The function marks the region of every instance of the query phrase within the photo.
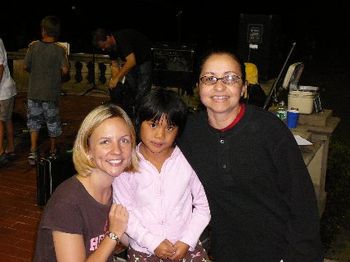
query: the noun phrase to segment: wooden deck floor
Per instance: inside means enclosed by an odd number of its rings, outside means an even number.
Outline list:
[[[31,262],[35,243],[37,226],[42,212],[42,209],[36,205],[36,174],[35,167],[28,166],[27,157],[30,144],[29,135],[26,131],[26,107],[26,93],[20,93],[17,95],[14,116],[16,152],[17,154],[16,158],[5,167],[0,167],[0,261],[13,262]],[[67,95],[61,97],[61,119],[65,124],[63,127],[63,133],[58,144],[59,148],[66,148],[72,145],[78,128],[83,118],[90,110],[108,99],[105,97]],[[48,149],[48,138],[43,135],[40,140],[40,151],[43,155]]]

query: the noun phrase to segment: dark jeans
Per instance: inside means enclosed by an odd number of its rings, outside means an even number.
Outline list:
[[[126,81],[128,84],[130,88],[134,90],[135,98],[135,103],[136,103],[147,93],[151,90],[152,80],[152,63],[149,61],[137,66],[126,75]]]
[[[140,99],[147,93],[151,90],[152,80],[152,62],[145,62],[131,70],[126,76],[125,84],[118,83],[117,87],[109,90],[111,99],[111,102],[116,104],[122,107],[128,114],[132,118],[134,119],[135,107]]]
[[[135,95],[132,89],[128,86],[127,81],[123,84],[119,82],[115,88],[111,89],[109,89],[110,97],[112,103],[117,105],[124,109],[129,116],[130,118],[134,118],[135,99]]]

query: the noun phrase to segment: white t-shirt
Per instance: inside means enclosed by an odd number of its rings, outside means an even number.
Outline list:
[[[4,68],[2,77],[0,83],[0,100],[4,100],[8,99],[17,94],[15,83],[11,76],[8,66],[7,59],[7,54],[2,40],[0,37],[0,65],[3,65]]]

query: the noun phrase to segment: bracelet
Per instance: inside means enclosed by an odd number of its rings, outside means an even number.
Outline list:
[[[116,241],[118,245],[120,243],[120,239],[119,238],[115,233],[108,231],[107,230],[106,234],[109,238]]]

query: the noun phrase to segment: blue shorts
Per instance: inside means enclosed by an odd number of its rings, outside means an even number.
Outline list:
[[[49,137],[57,137],[61,135],[62,131],[59,113],[59,109],[58,102],[46,101],[34,100],[28,99],[27,120],[27,127],[32,131],[39,131],[43,123],[47,123],[46,124],[48,130]]]

